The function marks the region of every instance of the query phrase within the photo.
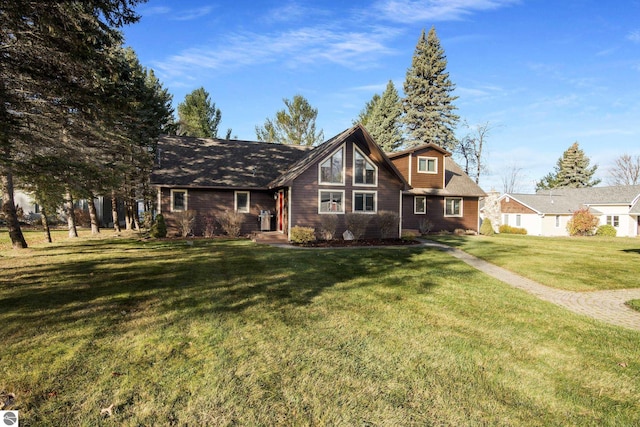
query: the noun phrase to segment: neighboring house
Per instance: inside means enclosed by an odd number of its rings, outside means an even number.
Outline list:
[[[535,194],[504,194],[497,200],[500,205],[501,223],[516,227],[525,228],[530,235],[553,236],[568,236],[566,227],[574,211],[585,207],[600,219],[600,225],[609,224],[615,227],[618,236],[635,237],[640,234],[640,185],[629,186],[594,187],[586,188],[565,188],[539,191]]]
[[[346,230],[345,214],[351,212],[370,214],[386,211],[395,212],[401,220],[398,230],[399,237],[403,228],[417,228],[414,211],[415,203],[407,178],[373,140],[363,126],[356,125],[318,146],[314,147],[231,140],[219,140],[172,136],[161,137],[158,144],[158,163],[151,177],[151,184],[157,191],[157,212],[164,215],[171,234],[177,232],[176,221],[180,211],[191,210],[197,212],[193,234],[202,235],[208,215],[215,217],[226,211],[235,211],[245,216],[240,233],[245,234],[269,230],[278,231],[288,236],[292,226],[305,226],[320,229],[323,215],[336,214],[338,218],[337,236]],[[447,163],[447,172],[438,172],[443,178],[436,186],[435,194],[428,194],[426,188],[417,191],[423,191],[426,213],[416,214],[419,218],[434,214],[433,221],[441,227],[477,229],[477,197],[467,207],[465,196],[455,191],[448,193],[447,189],[461,179],[462,172]],[[380,237],[375,221],[371,221],[365,236],[371,238]],[[432,199],[439,200],[442,205],[442,214],[438,215],[430,210]],[[260,220],[265,212],[274,218],[269,225]],[[445,195],[453,200],[448,202],[451,215],[445,215]],[[439,150],[440,164],[445,164],[444,157],[447,153]],[[468,228],[463,219],[471,215]],[[405,220],[413,221],[406,227],[401,223]]]
[[[479,231],[479,200],[487,195],[451,158],[451,153],[434,144],[426,144],[403,151],[389,154],[391,160],[405,178],[411,188],[403,193],[403,228],[420,230],[427,226],[433,231],[452,231],[456,229]]]

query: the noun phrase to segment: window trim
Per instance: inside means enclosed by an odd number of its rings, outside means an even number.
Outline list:
[[[352,173],[352,182],[353,186],[368,187],[378,187],[378,175],[379,173],[378,166],[367,156],[354,144],[353,146]],[[365,162],[370,163],[374,168],[374,184],[362,183],[356,183],[356,153],[360,154],[364,158]]]
[[[444,202],[444,217],[463,217],[463,209],[464,199],[461,197],[445,197]],[[447,214],[447,209],[448,201],[450,200],[458,200],[460,201],[460,205],[459,214]]]
[[[560,215],[555,215],[555,228],[560,228],[561,221],[560,220]]]
[[[418,173],[427,174],[437,174],[438,172],[438,159],[437,157],[425,156],[417,156],[417,171]],[[425,158],[427,169],[423,171],[420,170],[420,160],[421,160]],[[433,160],[434,162],[434,171],[430,171],[428,170],[428,166],[429,160]]]
[[[346,153],[345,146],[344,144],[323,159],[318,164],[318,185],[329,185],[333,186],[337,185],[344,186],[346,185]],[[342,182],[322,182],[322,164],[331,158],[340,151],[342,151]]]
[[[334,189],[319,189],[318,192],[318,214],[322,215],[325,214],[345,214],[346,210],[345,209],[345,190],[341,189],[342,190]],[[322,197],[321,195],[323,192],[328,193],[341,193],[342,197],[342,201],[341,205],[342,209],[341,211],[321,211],[322,203]]]
[[[234,211],[240,213],[250,213],[251,209],[250,202],[250,191],[234,191]],[[238,195],[241,194],[246,194],[247,196],[247,201],[246,208],[244,209],[239,209],[238,202]]]
[[[611,214],[613,215],[606,215],[606,224],[609,225],[613,226],[615,228],[619,228],[620,226],[620,217],[619,215],[615,215]],[[617,226],[616,224],[617,222]]]
[[[372,214],[376,214],[378,211],[378,202],[377,191],[373,190],[352,190],[352,207],[351,211],[355,213]],[[372,194],[374,197],[373,201],[374,203],[374,207],[373,211],[359,210],[355,210],[355,200],[356,194]]]
[[[427,213],[427,197],[425,196],[414,196],[414,214],[421,215],[426,215]],[[419,212],[417,209],[417,199],[420,199],[418,198],[424,199],[424,210],[423,212]]]
[[[187,211],[188,209],[188,190],[184,189],[171,189],[170,192],[170,211],[173,212],[180,212]],[[174,200],[174,194],[177,193],[184,193],[184,208],[182,209],[175,209]]]

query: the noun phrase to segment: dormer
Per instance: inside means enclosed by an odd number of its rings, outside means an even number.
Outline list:
[[[445,158],[451,156],[451,153],[439,146],[430,143],[395,153],[389,153],[388,156],[412,188],[424,188],[445,189]]]

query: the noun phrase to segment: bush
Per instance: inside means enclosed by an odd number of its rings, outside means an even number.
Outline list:
[[[514,234],[525,235],[527,234],[527,230],[523,228],[514,227],[507,225],[501,225],[499,228],[499,233],[506,234]]]
[[[211,213],[207,213],[204,217],[204,234],[203,232],[204,237],[209,238],[210,238],[214,237],[215,233],[216,225],[216,219],[213,213],[209,212]]]
[[[426,218],[421,218],[423,219],[420,219],[418,227],[421,234],[425,235],[430,233],[433,228],[433,222],[430,220]]]
[[[150,232],[151,237],[158,238],[162,238],[166,237],[167,233],[166,223],[162,214],[158,214],[155,219],[155,221],[151,227]]]
[[[304,244],[312,242],[316,240],[314,228],[298,226],[291,227],[290,239],[293,243],[300,244]]]
[[[399,222],[399,217],[396,213],[389,211],[380,211],[377,215],[377,221],[381,236],[384,239],[397,238],[398,234]]]
[[[75,208],[74,211],[74,217],[76,225],[82,227],[89,227],[91,226],[91,222],[90,215],[88,210],[84,210],[79,208]],[[19,217],[23,217],[23,214],[19,215]]]
[[[596,216],[589,212],[588,208],[583,208],[574,212],[571,219],[567,222],[567,230],[571,236],[585,236],[592,235],[597,227],[600,220]]]
[[[345,216],[345,220],[347,228],[353,235],[355,240],[360,240],[364,235],[368,224],[371,218],[371,215],[360,213],[349,212]]]
[[[325,240],[333,240],[336,232],[338,220],[338,216],[335,214],[320,215],[321,222],[320,229],[321,238]]]
[[[482,222],[480,229],[480,234],[488,236],[492,236],[496,234],[495,233],[491,220],[489,218],[485,218]]]
[[[196,217],[196,212],[193,210],[187,210],[185,211],[180,211],[175,213],[175,216],[178,229],[182,237],[186,237],[192,233]]]
[[[617,231],[614,226],[607,224],[606,225],[602,225],[598,227],[595,233],[598,236],[612,237],[616,237],[617,235]]]
[[[230,237],[235,238],[239,237],[242,223],[244,218],[243,214],[233,211],[226,211],[218,217],[218,222],[225,233]]]
[[[413,241],[417,237],[414,232],[410,231],[403,231],[402,234],[401,239],[404,240]]]

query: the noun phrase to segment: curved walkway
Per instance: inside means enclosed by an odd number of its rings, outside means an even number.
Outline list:
[[[626,306],[625,302],[634,299],[640,299],[640,289],[627,289],[603,291],[581,292],[569,291],[551,288],[480,259],[463,251],[446,245],[431,241],[421,240],[425,246],[434,247],[448,253],[475,268],[505,283],[528,292],[543,300],[556,304],[576,313],[588,316],[606,322],[631,329],[640,330],[640,313]]]

